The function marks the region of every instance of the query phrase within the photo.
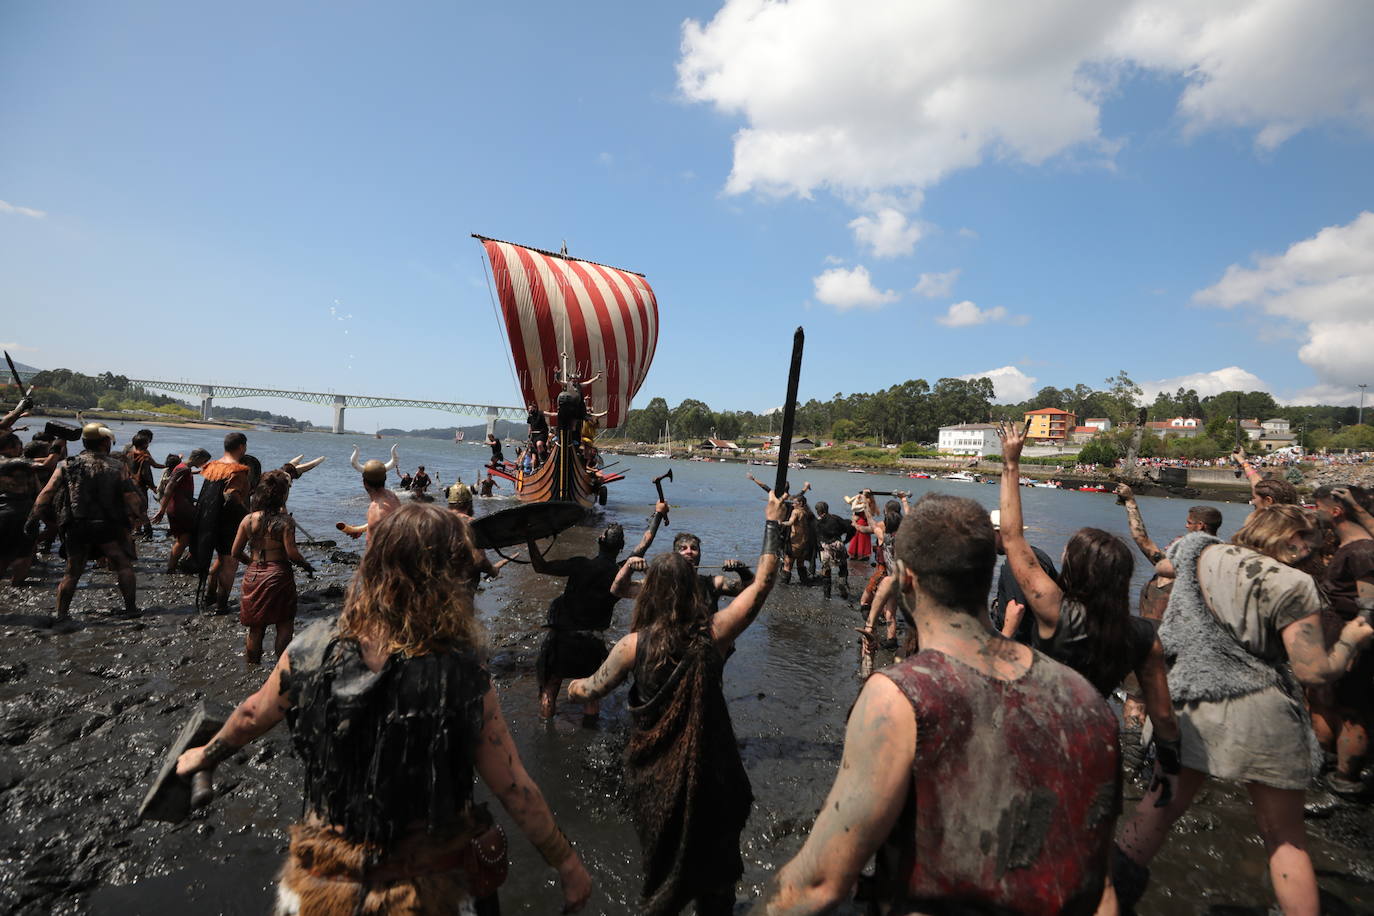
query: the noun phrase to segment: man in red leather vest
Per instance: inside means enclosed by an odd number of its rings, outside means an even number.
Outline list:
[[[989,624],[986,604],[996,560],[995,536],[986,511],[972,500],[934,493],[926,495],[903,522],[896,539],[896,570],[902,598],[914,611],[918,652],[867,681],[850,715],[842,763],[836,780],[804,847],[775,877],[754,913],[803,914],[828,912],[849,896],[865,863],[876,854],[877,868],[870,901],[874,912],[893,914],[952,912],[1091,914],[1102,901],[1111,912],[1115,899],[1103,900],[1115,821],[1121,806],[1116,717],[1085,678],[1034,650],[997,634]]]

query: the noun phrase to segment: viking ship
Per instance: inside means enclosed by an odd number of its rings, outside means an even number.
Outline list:
[[[473,234],[485,249],[511,355],[516,384],[526,405],[551,414],[557,410],[559,396],[573,382],[592,382],[582,387],[600,421],[551,431],[550,454],[540,467],[527,474],[510,461],[489,470],[514,483],[518,498],[527,502],[567,501],[589,507],[595,502],[605,503],[606,485],[624,477],[620,474],[604,474],[587,465],[588,455],[595,455],[595,430],[620,427],[649,370],[658,340],[658,308],[653,291],[643,274],[570,257],[566,251],[555,253]]]

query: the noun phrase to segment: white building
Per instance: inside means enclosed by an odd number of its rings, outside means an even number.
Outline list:
[[[1110,418],[1088,418],[1083,421],[1083,426],[1092,427],[1102,432],[1108,431],[1113,427]]]
[[[965,424],[940,428],[937,447],[941,453],[983,456],[1001,454],[1001,445],[995,424],[983,423],[981,424]]]
[[[1279,418],[1272,418],[1262,421],[1262,426],[1266,439],[1272,434],[1279,437],[1288,437],[1291,433],[1291,428],[1290,423],[1287,419]]]
[[[1201,418],[1181,417],[1176,417],[1163,421],[1154,421],[1148,422],[1147,427],[1161,437],[1175,436],[1182,438],[1194,438],[1199,436],[1204,432],[1205,423]]]

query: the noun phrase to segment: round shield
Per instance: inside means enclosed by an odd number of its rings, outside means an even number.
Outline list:
[[[484,549],[500,548],[524,544],[529,539],[539,540],[560,533],[581,521],[586,511],[579,503],[564,501],[549,501],[528,503],[499,511],[474,520],[471,524],[477,547]]]

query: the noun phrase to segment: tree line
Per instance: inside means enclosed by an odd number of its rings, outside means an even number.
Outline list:
[[[47,407],[75,410],[109,410],[153,412],[188,418],[199,418],[199,407],[177,398],[155,393],[131,382],[126,376],[109,372],[88,375],[65,368],[38,371],[30,380],[39,409]],[[216,407],[216,414],[218,418],[247,420],[282,425],[300,426],[308,425],[291,417],[248,408],[232,407]],[[5,398],[13,400],[14,396],[6,385]]]
[[[1202,397],[1190,387],[1158,393],[1152,402],[1142,407],[1142,389],[1123,369],[1096,387],[1081,383],[1066,388],[1043,387],[1025,402],[995,405],[993,380],[941,378],[933,386],[924,379],[909,380],[876,392],[837,393],[828,400],[811,399],[796,406],[795,435],[843,442],[854,441],[879,444],[934,443],[942,426],[1020,418],[1028,411],[1052,407],[1073,413],[1081,425],[1087,418],[1107,418],[1118,431],[1099,440],[1103,454],[1125,454],[1126,427],[1141,420],[1164,421],[1177,417],[1201,418],[1205,434],[1192,439],[1146,433],[1141,453],[1196,458],[1219,457],[1237,444],[1235,419],[1286,418],[1307,448],[1374,448],[1374,426],[1356,427],[1358,411],[1354,406],[1280,406],[1267,391],[1232,391]],[[677,441],[710,437],[732,440],[778,432],[780,414],[714,409],[700,400],[690,398],[671,408],[663,397],[655,397],[644,407],[631,410],[612,435],[642,442],[657,442],[668,432]]]

